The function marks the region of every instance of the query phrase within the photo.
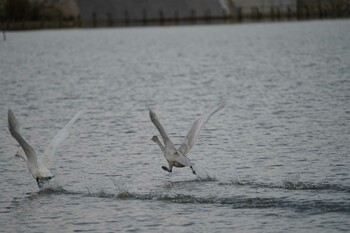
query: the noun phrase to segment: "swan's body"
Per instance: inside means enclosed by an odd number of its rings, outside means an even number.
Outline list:
[[[51,168],[55,151],[58,145],[62,143],[69,135],[69,131],[74,122],[78,119],[83,112],[81,111],[76,114],[68,123],[67,125],[60,130],[51,142],[47,150],[46,150],[42,159],[38,159],[36,152],[30,144],[24,139],[20,133],[20,129],[19,124],[13,112],[9,108],[8,112],[8,116],[9,130],[11,134],[21,146],[25,154],[24,155],[21,151],[17,151],[16,155],[24,160],[27,164],[28,169],[32,175],[34,179],[36,179],[39,188],[41,189],[45,183],[46,183],[54,176],[49,169]]]
[[[149,110],[150,118],[152,122],[158,130],[163,140],[164,146],[161,142],[157,136],[153,136],[151,140],[157,143],[164,155],[169,165],[169,168],[162,166],[163,169],[171,173],[173,167],[184,167],[189,166],[194,174],[196,174],[192,166],[195,165],[186,156],[189,152],[193,146],[201,130],[205,124],[210,118],[212,115],[225,106],[222,102],[219,105],[211,107],[209,110],[200,117],[196,119],[191,128],[187,134],[185,138],[185,142],[181,145],[179,149],[176,149],[174,145],[166,133],[164,129],[160,123],[156,114],[151,110]]]

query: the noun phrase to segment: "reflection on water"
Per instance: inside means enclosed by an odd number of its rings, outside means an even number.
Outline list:
[[[216,26],[146,28],[12,32],[7,34],[7,40],[0,45],[0,100],[1,126],[0,170],[1,176],[0,211],[3,232],[76,231],[111,232],[120,231],[177,231],[222,232],[235,230],[241,232],[267,232],[347,231],[350,226],[348,222],[350,182],[348,154],[350,150],[349,112],[350,94],[349,70],[350,47],[349,20],[269,24],[256,24]],[[7,130],[6,113],[9,106],[15,111],[21,123],[21,132],[30,143],[44,149],[56,133],[74,113],[83,108],[88,110],[73,127],[70,137],[58,148],[53,172],[55,176],[49,189],[39,191],[25,164],[13,156],[18,146]],[[221,99],[225,99],[226,107],[209,120],[189,155],[195,166],[198,176],[193,175],[190,169],[175,169],[171,175],[161,169],[166,162],[158,147],[150,139],[157,131],[149,120],[148,109],[154,109],[176,145],[180,145],[193,120]]]

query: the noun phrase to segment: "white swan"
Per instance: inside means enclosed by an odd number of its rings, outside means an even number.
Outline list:
[[[16,155],[24,160],[27,164],[27,166],[34,179],[36,179],[38,186],[40,189],[54,176],[49,169],[51,168],[56,148],[69,136],[69,131],[73,124],[81,115],[83,111],[78,112],[57,134],[53,139],[46,150],[42,159],[38,159],[36,152],[30,144],[21,136],[19,124],[14,114],[10,108],[8,111],[8,122],[9,130],[11,134],[21,146],[25,154],[18,150]]]
[[[162,166],[162,169],[167,170],[165,171],[172,172],[172,167],[184,167],[189,166],[194,174],[197,174],[193,168],[194,163],[189,160],[186,155],[194,145],[195,141],[198,137],[201,130],[205,124],[210,118],[212,115],[224,107],[224,103],[220,102],[219,104],[212,107],[200,117],[196,119],[191,128],[187,134],[183,143],[178,150],[177,150],[160,123],[156,114],[151,110],[149,110],[150,119],[155,126],[158,130],[163,140],[164,146],[160,141],[156,135],[151,138],[152,141],[156,142],[162,151],[170,167]]]

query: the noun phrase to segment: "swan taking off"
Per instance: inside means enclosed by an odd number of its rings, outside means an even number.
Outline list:
[[[170,167],[162,166],[165,171],[172,172],[172,167],[184,167],[189,166],[191,169],[193,174],[197,174],[196,173],[192,166],[194,165],[186,156],[186,155],[194,145],[195,141],[198,137],[201,130],[205,124],[210,118],[212,115],[224,107],[224,103],[220,102],[219,104],[212,107],[200,117],[196,119],[191,128],[187,134],[185,140],[182,144],[179,149],[176,149],[174,145],[166,133],[164,129],[160,123],[156,114],[151,110],[149,110],[150,119],[155,126],[158,130],[163,140],[164,146],[156,135],[151,138],[152,141],[156,142],[162,151]]]
[[[36,152],[30,144],[24,139],[20,133],[20,129],[19,124],[13,112],[9,108],[8,113],[8,122],[9,130],[11,134],[21,146],[25,154],[18,150],[16,155],[24,160],[27,164],[27,166],[34,179],[36,179],[39,188],[41,189],[53,176],[49,169],[51,168],[55,151],[58,146],[69,136],[69,131],[73,124],[81,115],[83,111],[78,112],[57,134],[53,139],[49,145],[41,159],[38,158]]]

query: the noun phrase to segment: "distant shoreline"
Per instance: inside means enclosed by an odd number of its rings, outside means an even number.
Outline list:
[[[81,20],[80,18],[67,20],[65,19],[60,20],[40,21],[3,22],[0,22],[0,27],[2,31],[21,31],[30,30],[53,29],[87,28],[105,28],[128,27],[153,26],[164,26],[199,25],[222,24],[236,24],[250,22],[279,22],[298,21],[332,19],[345,19],[350,18],[350,16],[344,16],[340,17],[328,15],[322,12],[317,12],[312,14],[306,13],[301,14],[296,12],[269,14],[263,15],[257,11],[255,14],[244,15],[239,12],[233,16],[230,15],[214,16],[176,18],[162,18],[162,17],[151,19],[129,19],[117,20],[109,19],[103,20],[99,19],[85,20]]]

